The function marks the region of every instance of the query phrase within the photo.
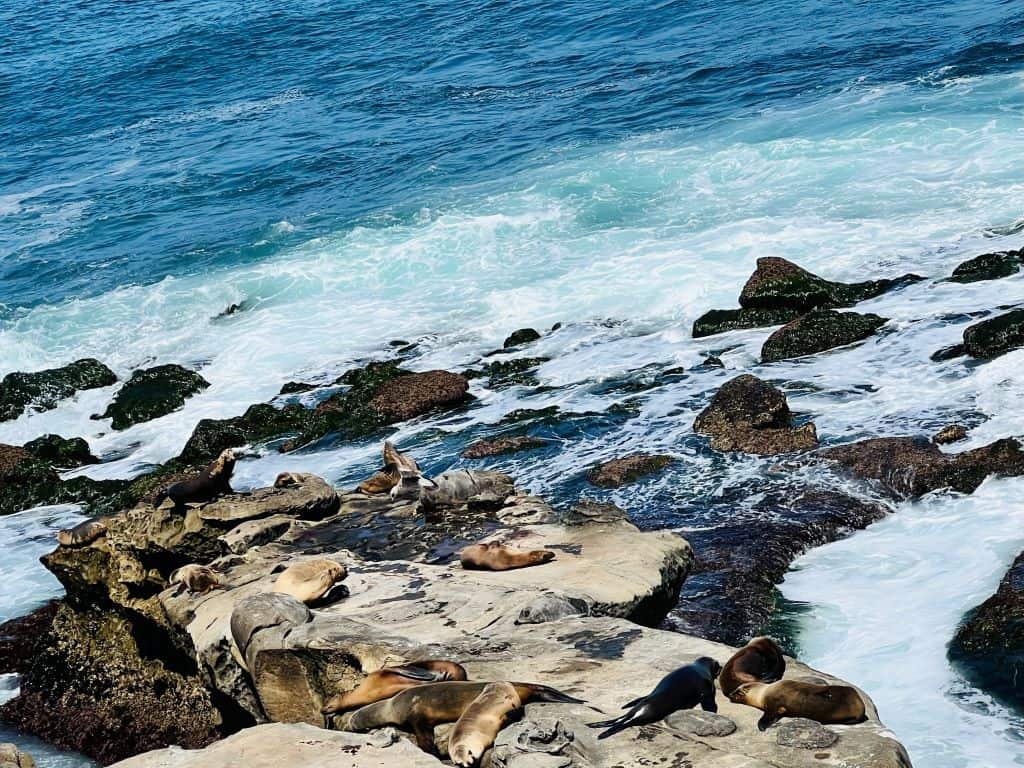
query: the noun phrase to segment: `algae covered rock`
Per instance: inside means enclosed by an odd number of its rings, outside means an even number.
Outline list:
[[[27,373],[15,372],[7,374],[0,383],[0,421],[18,418],[27,408],[42,411],[56,408],[60,401],[70,397],[80,390],[87,390],[113,385],[117,380],[116,375],[106,366],[94,359],[85,358],[62,367]]]
[[[125,384],[117,393],[105,412],[96,418],[111,418],[114,430],[124,430],[136,424],[152,420],[168,414],[182,407],[186,399],[210,386],[202,376],[179,365],[168,364],[146,369],[136,370]]]
[[[468,459],[476,459],[519,452],[547,446],[550,442],[542,438],[527,436],[511,436],[477,441],[462,451],[461,456]]]
[[[889,320],[874,314],[861,314],[853,312],[839,312],[832,310],[814,310],[796,319],[774,332],[765,342],[762,348],[761,357],[763,362],[771,362],[808,355],[855,343],[871,336]]]
[[[53,434],[47,434],[26,443],[24,447],[39,459],[50,463],[57,467],[64,468],[72,468],[90,464],[99,463],[99,459],[92,455],[87,441],[81,437],[66,438]]]
[[[524,328],[516,331],[511,334],[504,340],[503,349],[507,349],[520,346],[537,340],[541,338],[541,334],[534,329],[530,328]]]
[[[799,310],[783,308],[779,309],[746,309],[710,310],[696,320],[693,327],[692,334],[694,338],[699,338],[735,330],[751,329],[785,324],[797,318],[801,314]]]
[[[951,282],[966,283],[1004,278],[1020,272],[1021,264],[1024,259],[1024,249],[1016,251],[984,254],[966,261],[957,266],[949,279]]]
[[[1013,350],[1024,346],[1024,309],[1017,309],[995,317],[990,318],[968,327],[963,334],[965,352],[973,357],[981,359],[992,359]]]

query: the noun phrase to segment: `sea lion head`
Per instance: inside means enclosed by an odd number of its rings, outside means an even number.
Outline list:
[[[209,477],[217,477],[225,474],[229,479],[233,471],[236,461],[236,456],[233,448],[227,448],[221,452],[215,460],[211,464],[208,470]]]
[[[705,669],[710,678],[713,679],[717,678],[722,669],[721,664],[711,657],[700,657],[694,661],[694,665]]]

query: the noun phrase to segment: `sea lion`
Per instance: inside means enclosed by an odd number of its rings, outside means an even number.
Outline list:
[[[481,570],[502,571],[538,565],[549,562],[555,558],[555,553],[548,550],[522,550],[514,549],[497,542],[466,546],[460,553],[460,561],[463,568],[470,570]]]
[[[383,449],[383,468],[358,486],[357,490],[371,495],[389,493],[402,482],[403,473],[414,479],[422,476],[422,472],[414,459],[410,456],[399,451],[391,441],[385,441]]]
[[[515,493],[513,478],[501,472],[460,469],[444,473],[434,478],[429,485],[425,485],[419,492],[420,504],[425,513],[429,514],[442,507],[459,507],[475,496],[492,493],[502,501]]]
[[[405,689],[431,683],[449,681],[467,681],[467,671],[460,665],[454,662],[441,660],[426,660],[395,667],[385,667],[369,674],[355,689],[330,697],[321,710],[321,714],[334,714],[358,708],[391,697]]]
[[[170,585],[181,585],[189,592],[204,595],[215,589],[223,589],[224,587],[217,572],[210,567],[197,564],[188,564],[172,572],[169,581]]]
[[[302,560],[289,566],[281,571],[271,591],[288,594],[309,606],[324,605],[343,595],[338,593],[345,589],[335,589],[348,575],[346,567],[333,560],[325,559]]]
[[[458,682],[452,681],[422,685],[405,690],[390,698],[362,707],[349,715],[343,729],[351,732],[362,733],[376,728],[388,726],[405,726],[412,729],[418,746],[429,753],[434,747],[433,729],[437,724],[456,722],[488,684],[484,682]],[[512,682],[513,687],[523,705],[535,701],[580,704],[584,702],[547,686],[536,684]]]
[[[803,717],[825,724],[853,724],[867,720],[864,701],[857,690],[849,686],[810,683],[791,679],[770,683],[747,683],[735,691],[733,700],[762,710],[765,714],[758,720],[758,728],[763,731],[782,717]]]
[[[721,691],[730,699],[739,687],[748,683],[769,683],[781,680],[785,673],[786,665],[781,649],[775,641],[768,637],[758,637],[753,639],[744,647],[735,653],[724,665],[718,679]]]
[[[464,768],[474,765],[493,744],[499,732],[503,728],[511,714],[523,706],[515,687],[507,682],[493,682],[486,685],[482,692],[466,709],[456,723],[449,737],[449,756],[453,763]]]
[[[692,708],[700,704],[703,710],[710,712],[718,712],[715,700],[715,679],[721,670],[721,664],[709,657],[700,657],[690,664],[680,668],[662,678],[649,695],[632,700],[622,707],[628,711],[620,717],[605,721],[589,723],[589,727],[608,729],[598,735],[598,739],[605,739],[629,727],[654,723],[679,710]]]
[[[57,535],[58,544],[65,547],[84,547],[106,534],[108,529],[104,523],[98,520],[86,520],[70,529],[59,531]]]
[[[315,476],[310,473],[282,472],[277,475],[274,484],[274,488],[285,488],[297,486],[305,482],[310,478]]]
[[[210,501],[220,495],[233,493],[230,481],[236,461],[235,453],[231,448],[223,450],[210,465],[194,476],[171,485],[159,492],[155,499],[154,506],[159,506],[166,499],[171,499],[177,508],[189,503],[198,503]]]

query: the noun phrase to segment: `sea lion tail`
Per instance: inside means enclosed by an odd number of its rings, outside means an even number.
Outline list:
[[[583,704],[587,702],[571,696],[548,686],[540,685],[533,685],[532,687],[536,693],[535,701],[552,703]]]
[[[600,740],[605,739],[622,731],[631,725],[634,712],[632,710],[616,718],[605,721],[596,722],[586,724],[592,728],[605,728],[605,730],[596,737]]]
[[[624,710],[631,709],[646,702],[648,696],[642,696],[631,701],[623,705],[622,708]]]

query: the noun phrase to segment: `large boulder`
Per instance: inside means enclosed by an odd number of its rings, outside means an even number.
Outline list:
[[[587,478],[590,483],[600,487],[611,488],[621,486],[635,481],[645,476],[657,473],[675,461],[675,457],[669,455],[638,453],[598,464],[588,472]]]
[[[35,653],[39,642],[51,626],[59,606],[56,601],[51,601],[28,615],[12,619],[0,625],[0,675],[11,673],[23,673],[29,670],[31,660]]]
[[[1024,346],[1024,309],[1018,309],[984,320],[967,328],[963,333],[964,349],[970,356],[981,359],[991,359]]]
[[[116,395],[104,413],[96,417],[100,419],[110,418],[112,427],[116,430],[126,429],[134,425],[161,417],[181,408],[188,398],[208,387],[209,383],[197,373],[174,363],[146,369],[137,369]]]
[[[765,342],[762,348],[761,357],[763,362],[771,362],[808,355],[855,343],[871,336],[889,320],[876,315],[828,310],[813,310],[775,331]]]
[[[1021,263],[1024,258],[1024,249],[1016,251],[1002,252],[980,255],[964,262],[957,266],[949,279],[951,282],[966,283],[997,279],[1010,276],[1020,271]]]
[[[924,437],[895,437],[870,439],[821,451],[820,455],[841,465],[858,478],[876,480],[885,488],[900,497],[917,497],[936,490],[947,488],[966,494],[972,493],[989,475],[1018,476],[1024,474],[1024,451],[1017,440],[1010,438],[999,440],[987,446],[956,454],[943,453],[934,442]]]
[[[40,411],[55,409],[60,401],[70,397],[79,391],[110,386],[117,381],[116,375],[106,366],[94,359],[86,358],[74,362],[60,368],[50,369],[30,373],[14,372],[6,375],[0,383],[0,421],[15,419],[28,409]]]
[[[724,384],[716,394],[709,405],[697,418],[694,424],[695,431],[712,437],[711,448],[720,451],[738,451],[763,455],[770,455],[808,450],[818,445],[814,423],[795,426],[785,396],[780,390],[750,374],[743,374]]]
[[[957,631],[948,649],[949,658],[973,685],[990,693],[1018,711],[1024,712],[1024,688],[1019,684],[1024,677],[1024,551],[1017,557],[994,594],[969,613]]]

